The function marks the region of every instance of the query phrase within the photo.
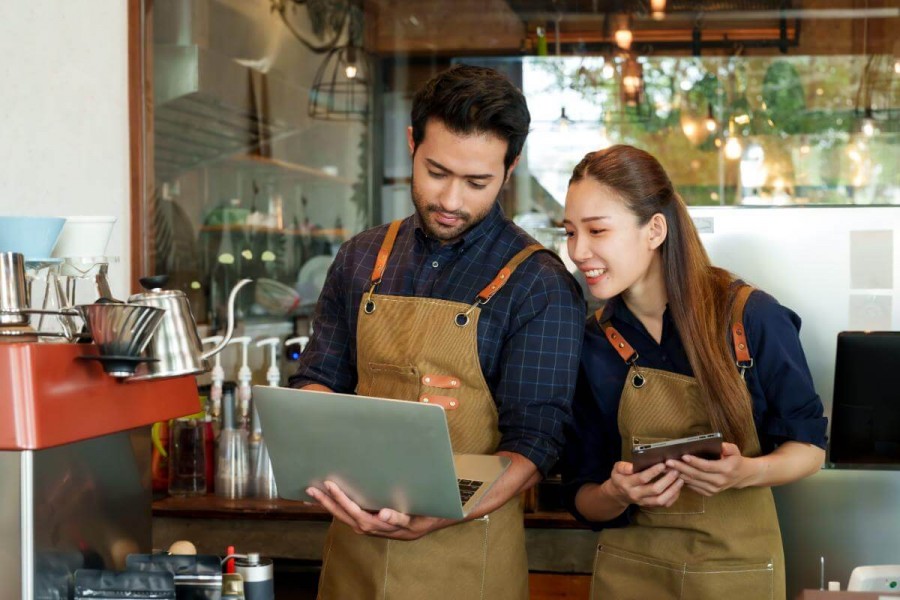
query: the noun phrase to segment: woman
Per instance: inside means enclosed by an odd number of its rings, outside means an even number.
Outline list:
[[[645,151],[622,145],[587,154],[574,170],[566,199],[565,218],[569,255],[586,277],[591,293],[607,304],[587,323],[579,384],[563,470],[574,514],[602,529],[594,569],[592,598],[625,599],[785,598],[784,559],[771,487],[812,475],[823,464],[826,422],[798,337],[799,317],[767,294],[744,285],[726,271],[711,265],[685,206],[659,162]],[[719,431],[724,440],[719,460],[684,455],[635,473],[631,446]]]

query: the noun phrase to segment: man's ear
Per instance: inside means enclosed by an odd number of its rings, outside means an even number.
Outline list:
[[[650,244],[650,249],[654,250],[661,246],[667,236],[667,221],[665,217],[662,213],[656,213],[651,218],[648,224],[649,230],[649,235],[648,240]]]
[[[520,155],[516,156],[513,162],[507,171],[504,181],[504,184],[507,183],[512,173],[518,164],[521,157],[521,153]]]
[[[413,137],[413,130],[412,126],[407,126],[407,140],[410,153],[411,157],[415,151],[415,145]]]

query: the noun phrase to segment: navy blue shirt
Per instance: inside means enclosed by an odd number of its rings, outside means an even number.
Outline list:
[[[769,453],[780,443],[794,440],[825,448],[827,419],[823,417],[823,405],[814,388],[812,378],[799,339],[800,317],[765,293],[756,289],[747,300],[743,320],[754,365],[744,373],[752,401],[754,420],[763,455]],[[618,408],[628,369],[627,365],[606,339],[595,318],[591,316],[587,323],[581,364],[573,407],[573,425],[567,433],[563,472],[569,507],[575,515],[574,495],[583,483],[601,483],[609,478],[614,463],[621,460],[621,439],[617,423]],[[638,366],[694,376],[688,359],[669,310],[664,313],[661,340],[658,344],[620,298],[613,301],[611,323],[639,354]],[[599,527],[623,526],[628,523],[627,512],[622,516]]]
[[[544,475],[557,462],[564,440],[564,426],[571,416],[571,405],[583,335],[585,304],[578,284],[555,255],[540,251],[521,263],[505,286],[481,309],[477,333],[478,357],[486,381],[497,406],[501,436],[499,450],[519,453],[533,462]],[[377,294],[436,298],[472,304],[478,294],[517,252],[536,241],[503,215],[498,202],[486,218],[453,243],[442,244],[425,233],[416,214],[403,221]],[[385,236],[388,224],[363,232],[342,245],[330,269],[316,311],[313,335],[289,384],[297,388],[315,382],[342,393],[353,393],[357,387],[356,344],[358,311],[363,294],[368,291],[375,258]]]

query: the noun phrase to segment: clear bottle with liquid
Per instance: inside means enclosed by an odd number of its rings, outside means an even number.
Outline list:
[[[216,469],[215,494],[221,497],[234,499],[247,497],[250,473],[249,454],[247,432],[237,426],[235,415],[235,399],[233,393],[229,390],[224,393],[222,402],[223,414],[223,421],[218,442]]]

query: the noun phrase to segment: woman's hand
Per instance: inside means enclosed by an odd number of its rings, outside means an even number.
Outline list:
[[[742,456],[739,449],[735,444],[724,442],[722,446],[722,457],[717,460],[708,460],[690,455],[684,455],[680,461],[671,459],[666,462],[666,466],[674,471],[688,488],[704,496],[709,497],[728,489],[745,487],[756,471],[754,467],[755,459]]]
[[[675,460],[667,461],[667,466],[677,471],[687,487],[705,496],[711,496],[726,489],[753,486],[773,486],[782,485],[811,475],[821,468],[825,454],[823,449],[804,442],[789,441],[781,444],[770,454],[754,458],[743,457],[738,447],[731,443],[722,443],[722,457],[718,460],[706,460],[693,456],[684,456],[681,461]]]
[[[668,468],[662,463],[653,466],[637,473],[633,472],[633,463],[620,461],[613,466],[610,479],[602,485],[607,486],[607,493],[625,507],[632,504],[648,507],[667,507],[672,505],[678,498],[684,482],[679,476],[679,472]]]

